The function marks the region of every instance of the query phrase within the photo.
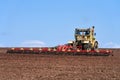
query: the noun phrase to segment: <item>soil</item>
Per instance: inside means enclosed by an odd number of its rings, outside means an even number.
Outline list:
[[[6,53],[6,50],[9,48],[0,48],[0,80],[120,80],[120,49],[111,49],[114,51],[113,54],[114,56],[83,56],[75,55],[77,56],[67,55],[52,55],[34,54],[10,54]]]

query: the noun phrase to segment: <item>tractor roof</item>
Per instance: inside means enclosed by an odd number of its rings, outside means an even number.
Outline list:
[[[74,30],[81,32],[91,31],[90,30],[90,28],[84,29],[77,28]]]

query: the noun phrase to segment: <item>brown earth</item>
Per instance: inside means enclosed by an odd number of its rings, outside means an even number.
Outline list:
[[[7,54],[5,48],[1,48],[0,51],[0,80],[120,80],[120,49],[113,49],[114,53],[113,52],[114,56],[81,56],[63,55],[50,55],[32,54]]]

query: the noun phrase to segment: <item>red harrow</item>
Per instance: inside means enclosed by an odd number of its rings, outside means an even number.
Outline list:
[[[101,56],[99,55],[104,56],[108,56],[112,54],[112,51],[110,50],[101,49],[99,50],[88,50],[74,49],[73,47],[66,45],[59,45],[61,46],[53,47],[47,47],[33,48],[11,48],[6,52],[9,53],[18,53],[22,54],[20,53],[24,54],[28,54],[26,53],[31,54],[29,53],[34,54],[58,54],[56,55],[60,54],[73,55],[90,55]]]

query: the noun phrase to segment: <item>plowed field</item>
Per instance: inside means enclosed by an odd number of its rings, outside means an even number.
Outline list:
[[[120,80],[120,49],[114,49],[114,56],[83,56],[61,55],[51,55],[33,54],[8,54],[6,53],[6,49],[2,49],[1,47],[0,52],[0,80]]]

